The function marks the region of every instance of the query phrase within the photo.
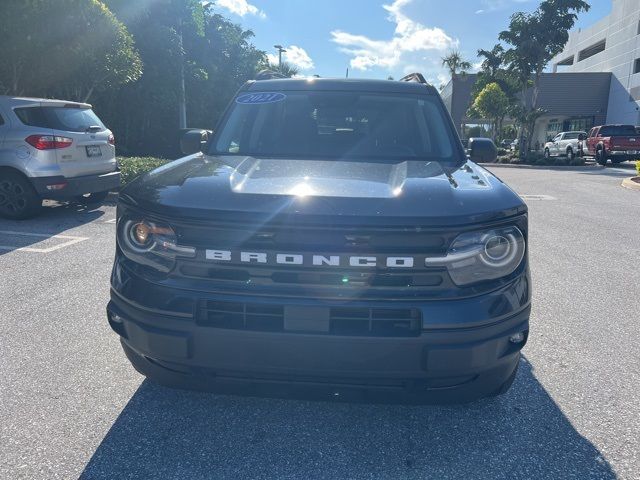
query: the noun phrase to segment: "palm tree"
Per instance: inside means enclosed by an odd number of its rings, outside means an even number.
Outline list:
[[[268,69],[281,74],[286,77],[290,78],[299,74],[299,69],[295,66],[283,60],[280,65],[269,64]]]
[[[464,59],[459,51],[451,51],[448,55],[442,58],[442,66],[447,68],[452,78],[456,78],[459,73],[465,75],[467,71],[472,68],[472,64]]]
[[[482,64],[483,71],[487,72],[491,78],[495,78],[497,73],[504,62],[504,49],[499,43],[490,50],[478,49],[478,57],[484,57]]]

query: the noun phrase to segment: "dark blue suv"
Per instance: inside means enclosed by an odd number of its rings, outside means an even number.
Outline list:
[[[507,392],[515,377],[522,349],[528,338],[531,292],[527,246],[527,208],[520,198],[496,177],[472,161],[495,159],[495,145],[481,138],[470,142],[468,159],[438,92],[417,74],[400,81],[309,79],[275,79],[247,82],[236,95],[212,137],[205,142],[205,131],[188,131],[182,142],[186,156],[140,177],[122,191],[118,205],[117,245],[108,318],[134,368],[151,379],[169,386],[230,392],[308,396],[373,401],[460,402]]]

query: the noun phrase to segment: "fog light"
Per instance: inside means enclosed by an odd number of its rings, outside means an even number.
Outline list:
[[[134,228],[134,237],[138,244],[142,245],[146,244],[149,238],[150,232],[151,230],[149,226],[144,223],[138,223]]]
[[[120,316],[114,313],[112,313],[110,314],[111,320],[112,322],[117,323],[123,323],[123,318]]]
[[[524,332],[519,332],[509,337],[509,340],[511,343],[518,344],[523,342],[525,338],[525,336]]]

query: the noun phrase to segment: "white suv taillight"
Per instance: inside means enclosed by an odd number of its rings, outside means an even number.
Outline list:
[[[31,135],[24,140],[35,148],[39,150],[61,149],[71,146],[73,140],[70,138],[60,136],[46,135]]]
[[[108,143],[113,146],[115,146],[115,138],[113,134],[110,134],[108,138]]]

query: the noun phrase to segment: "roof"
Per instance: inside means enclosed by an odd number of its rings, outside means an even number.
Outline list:
[[[60,106],[71,105],[83,108],[91,108],[90,104],[72,101],[61,100],[30,97],[23,97],[0,95],[0,103],[8,107],[14,108],[21,106],[26,106],[35,104],[39,104],[43,106]]]
[[[250,91],[354,91],[396,93],[425,94],[435,94],[437,92],[433,86],[414,82],[385,80],[318,78],[312,77],[310,78],[276,79],[253,81],[248,83],[245,88]]]

